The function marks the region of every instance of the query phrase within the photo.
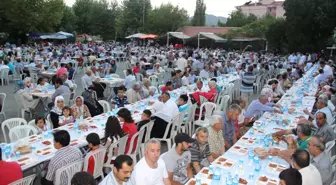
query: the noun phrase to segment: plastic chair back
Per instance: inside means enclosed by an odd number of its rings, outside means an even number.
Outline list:
[[[74,162],[67,165],[57,170],[55,174],[55,178],[54,184],[57,185],[71,185],[71,178],[78,172],[82,171],[83,165],[83,160],[79,160],[79,161]]]
[[[5,139],[6,144],[7,143],[6,130],[6,128],[9,132],[12,128],[22,125],[27,125],[27,121],[21,118],[10,118],[12,119],[8,119],[3,122],[1,126],[2,127],[2,131]]]
[[[32,174],[34,175],[31,175],[21,179],[9,184],[10,185],[33,185],[34,180],[36,176],[36,174]]]
[[[32,135],[37,134],[37,129],[35,127],[28,125],[22,125],[20,126],[15,127],[11,129],[10,128],[9,137],[11,142],[14,142],[18,140]]]
[[[103,173],[103,169],[104,159],[106,152],[106,148],[101,147],[100,149],[93,151],[92,151],[85,156],[84,161],[84,166],[83,171],[87,171],[88,169],[88,165],[90,157],[93,157],[94,161],[94,166],[93,177],[95,178],[102,177],[102,179],[104,178]]]

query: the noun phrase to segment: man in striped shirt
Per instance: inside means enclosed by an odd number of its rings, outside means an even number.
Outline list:
[[[50,161],[48,167],[48,171],[46,176],[45,179],[42,179],[42,185],[46,185],[53,184],[53,181],[54,183],[56,178],[55,175],[57,170],[69,164],[77,161],[81,159],[82,159],[82,154],[78,148],[73,147],[69,145],[70,141],[70,136],[68,132],[64,130],[60,130],[53,134],[54,136],[54,147],[58,150]],[[63,172],[60,178],[59,176],[61,184],[66,184],[67,180],[67,178],[71,178],[73,177],[69,177],[64,173]]]

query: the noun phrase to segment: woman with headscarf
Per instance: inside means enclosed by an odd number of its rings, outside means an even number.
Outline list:
[[[32,81],[32,78],[28,77],[26,77],[23,82],[24,82],[23,86],[24,84],[24,90],[30,90],[34,89],[34,85]]]
[[[59,123],[59,116],[62,116],[62,110],[64,107],[64,100],[63,96],[57,96],[55,99],[53,108],[52,109],[50,113],[50,117],[51,121],[53,124],[54,128],[56,128],[60,126]]]
[[[79,97],[76,97],[75,101],[75,105],[74,105],[70,108],[72,108],[72,115],[73,115],[75,119],[79,119],[82,118],[84,119],[88,117],[92,117],[91,116],[90,112],[88,108],[84,103],[84,98],[81,96],[77,96]]]

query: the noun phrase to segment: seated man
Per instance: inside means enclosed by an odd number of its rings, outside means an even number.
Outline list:
[[[225,142],[225,148],[228,149],[237,141],[237,137],[236,132],[235,123],[238,119],[238,117],[241,112],[241,108],[236,104],[232,104],[234,105],[231,105],[226,113],[222,113],[221,115],[223,122],[223,134]]]
[[[210,81],[209,80],[208,85],[210,89],[208,92],[196,92],[190,95],[189,95],[191,99],[192,104],[193,103],[198,103],[196,104],[200,105],[200,96],[202,96],[206,98],[209,102],[214,102],[215,96],[217,95],[216,82],[214,81]]]
[[[69,164],[79,160],[82,159],[82,154],[80,150],[76,147],[73,147],[69,145],[70,141],[70,136],[68,132],[64,130],[61,130],[54,133],[54,147],[58,150],[50,161],[48,167],[48,171],[46,177],[41,180],[41,184],[43,185],[47,185],[55,183],[55,175],[57,170]],[[60,180],[61,184],[66,184],[66,179],[63,177],[69,178],[71,177],[61,176]]]
[[[173,83],[170,81],[166,82],[166,85],[161,88],[161,93],[165,93],[166,92],[171,91],[175,88],[173,88]]]
[[[282,113],[281,111],[275,108],[275,107],[280,108],[282,107],[279,105],[275,105],[268,103],[268,100],[266,95],[260,95],[258,99],[252,101],[248,107],[246,112],[245,114],[245,118],[251,117],[255,117],[257,118],[265,112],[271,112]]]
[[[210,125],[208,128],[209,133],[208,140],[210,151],[213,158],[215,159],[224,154],[225,150],[225,144],[222,130],[223,126],[222,120],[221,116],[217,115],[213,115],[210,119],[209,121]]]
[[[130,87],[126,92],[127,99],[130,104],[134,103],[141,100],[140,94],[139,93],[141,89],[141,85],[138,83],[134,83],[131,89]]]
[[[292,168],[287,168],[289,169],[286,169],[281,172],[280,171],[279,177],[280,181],[280,185],[302,185],[302,176],[300,172],[296,169]]]
[[[62,95],[66,94],[70,94],[71,92],[68,86],[63,85],[63,82],[61,78],[56,78],[55,81],[55,87],[56,89],[52,96],[52,100],[54,101],[56,97]]]
[[[184,112],[184,114],[183,125],[187,123],[189,120],[188,121],[189,115],[189,113],[188,115],[190,107],[188,103],[188,96],[186,94],[182,94],[182,96],[181,94],[178,100],[178,106],[179,112]]]
[[[128,104],[127,97],[126,95],[125,97],[125,90],[124,86],[120,86],[119,88],[118,86],[118,91],[117,96],[114,97],[111,101],[112,105],[112,109],[116,108],[115,107],[115,106],[119,107],[123,107]]]
[[[326,153],[324,152],[325,148],[325,144],[324,143],[320,138],[313,136],[310,140],[308,146],[308,150],[310,153],[312,158],[311,160],[311,164],[315,166],[318,170],[319,171],[324,185],[330,185],[333,179],[333,176],[335,176],[334,171],[333,173],[332,165],[330,161],[330,156]]]
[[[63,74],[64,73],[68,72],[67,71],[66,66],[65,68],[66,64],[65,63],[61,63],[60,65],[61,67],[62,68],[58,69],[57,74],[56,72],[57,77],[61,77]]]
[[[208,134],[208,129],[204,127],[199,127],[198,129],[197,127],[195,138],[196,139],[192,144],[189,150],[190,150],[191,154],[191,165],[195,170],[197,174],[203,167],[208,167],[210,163],[212,163],[214,159],[211,154],[209,145],[208,140],[209,132]]]
[[[169,151],[161,155],[161,157],[165,163],[168,173],[168,177],[172,185],[182,185],[186,183],[189,179],[193,177],[193,174],[190,166],[191,158],[191,154],[189,150],[190,147],[193,140],[190,136],[184,133],[180,133],[175,136],[174,141],[175,144],[173,146]]]
[[[322,112],[325,113],[327,119],[327,123],[331,125],[333,123],[333,119],[332,114],[329,108],[328,107],[328,98],[323,95],[321,95],[318,99],[316,103],[316,106],[317,110],[315,114],[315,116],[306,109],[304,111],[305,114],[309,115],[309,117],[314,121],[310,121],[305,118],[301,118],[299,121],[299,123],[307,122],[310,125],[314,127],[317,127],[316,122],[316,115],[318,112]]]

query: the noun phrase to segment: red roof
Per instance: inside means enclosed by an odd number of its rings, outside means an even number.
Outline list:
[[[224,34],[228,33],[229,30],[233,29],[237,29],[237,27],[206,27],[192,26],[186,26],[177,30],[177,32],[182,32],[186,35],[187,35],[191,37],[195,36],[200,32],[206,32],[213,33]]]

